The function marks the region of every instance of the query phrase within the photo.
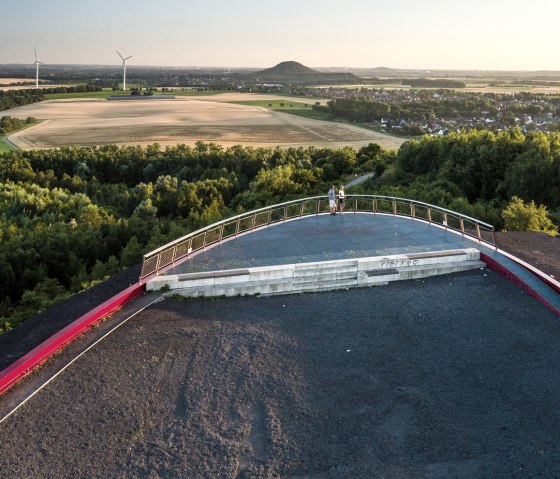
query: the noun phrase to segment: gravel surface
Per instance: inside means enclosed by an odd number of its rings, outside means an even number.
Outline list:
[[[560,373],[560,319],[522,291],[486,269],[471,272],[398,283],[383,287],[281,297],[175,301],[170,298],[144,311],[87,354],[0,427],[0,478],[258,478],[341,478],[560,477]]]
[[[542,233],[528,232],[496,232],[497,242],[500,248],[513,254],[523,260],[536,267],[547,274],[552,276],[560,281],[560,236],[553,237]]]

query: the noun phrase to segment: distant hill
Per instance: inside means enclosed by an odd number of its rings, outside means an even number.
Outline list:
[[[382,67],[375,67],[371,69],[374,72],[394,72],[395,70],[394,68],[386,67],[380,66]]]
[[[323,73],[303,65],[295,61],[286,61],[280,63],[273,67],[249,74],[256,80],[270,82],[312,84],[314,83],[327,84],[360,83],[361,79],[354,74],[345,72],[341,73]]]

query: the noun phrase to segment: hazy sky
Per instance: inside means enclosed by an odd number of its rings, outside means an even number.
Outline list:
[[[167,0],[160,1],[128,0],[0,0],[0,63],[33,63],[33,48],[37,47],[39,58],[46,63],[120,64],[115,48],[127,55],[135,54],[128,65],[157,65],[255,67],[268,67],[285,60],[295,60],[312,67],[341,66],[365,67],[384,66],[399,68],[513,70],[560,70],[560,27],[560,0],[471,0],[463,2],[444,0]]]

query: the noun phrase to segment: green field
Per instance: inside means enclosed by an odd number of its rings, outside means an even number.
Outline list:
[[[302,103],[298,101],[295,101],[283,99],[276,99],[272,100],[261,100],[239,101],[232,101],[231,103],[243,105],[253,106],[257,106],[272,109],[286,109],[297,108],[301,109],[303,108],[307,108],[311,109],[311,103]]]
[[[6,152],[18,150],[20,148],[18,148],[14,146],[9,142],[8,141],[5,136],[0,136],[0,154]],[[26,125],[22,128],[18,130],[11,131],[9,134],[10,135],[16,132],[36,125],[36,124],[40,122],[36,120],[35,121],[31,123]]]
[[[0,154],[3,153],[15,150],[17,148],[13,147],[10,143],[6,142],[8,141],[4,138],[6,137],[0,137]]]
[[[125,95],[130,93],[130,91],[115,91],[111,89],[105,89],[98,92],[68,93],[46,94],[45,97],[47,100],[58,99],[87,98],[108,98],[115,95]],[[208,91],[186,90],[176,90],[178,91],[158,92],[154,92],[155,95],[189,96],[208,96],[223,93],[225,91]]]
[[[312,110],[313,101],[309,100],[309,103],[302,103],[301,101],[295,101],[283,99],[276,99],[274,100],[262,100],[240,101],[234,101],[229,103],[251,106],[256,106],[279,111],[307,118],[327,121],[332,119],[331,115],[325,112]]]
[[[165,94],[179,96],[209,96],[222,94],[228,92],[224,90],[212,90],[202,91],[185,89],[185,90],[168,91],[163,93],[155,93],[158,94]]]
[[[97,92],[70,93],[45,94],[45,97],[47,100],[56,99],[83,98],[107,98],[113,95],[123,94],[126,92],[120,91],[114,91],[110,89],[104,89],[103,91]]]

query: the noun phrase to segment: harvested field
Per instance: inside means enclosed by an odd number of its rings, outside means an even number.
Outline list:
[[[35,83],[35,79],[25,78],[0,78],[0,87],[11,83],[26,83],[33,84]]]
[[[313,120],[259,107],[226,103],[232,101],[264,100],[283,98],[264,95],[236,94],[226,94],[204,97],[179,97],[175,99],[163,100],[109,101],[100,99],[64,100],[53,100],[8,110],[5,114],[23,119],[31,116],[44,121],[37,126],[12,134],[9,139],[21,149],[47,148],[71,145],[121,144],[144,145],[156,142],[165,145],[181,143],[193,145],[198,141],[213,142],[228,146],[239,144],[249,146],[320,146],[337,147],[350,146],[359,148],[372,142],[378,143],[389,149],[397,149],[405,140],[346,124]]]

